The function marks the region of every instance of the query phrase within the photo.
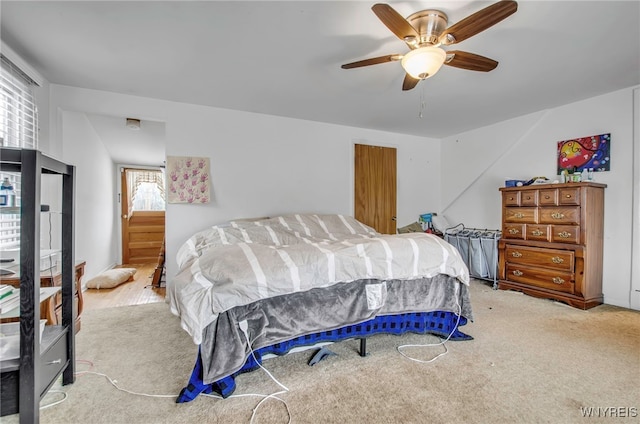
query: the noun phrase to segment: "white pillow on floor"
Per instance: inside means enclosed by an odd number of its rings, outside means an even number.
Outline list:
[[[115,268],[106,271],[89,280],[86,284],[86,288],[102,289],[115,287],[131,279],[136,272],[136,268]]]

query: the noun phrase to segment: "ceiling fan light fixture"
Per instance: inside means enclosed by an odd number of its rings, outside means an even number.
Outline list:
[[[425,79],[435,75],[444,63],[446,58],[446,52],[442,49],[438,47],[429,46],[412,50],[403,56],[401,63],[405,71],[412,77],[416,79]]]

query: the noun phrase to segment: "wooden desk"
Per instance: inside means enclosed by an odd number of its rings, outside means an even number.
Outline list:
[[[42,319],[47,319],[47,325],[62,325],[62,294],[59,292],[46,301],[41,303],[40,314]],[[74,305],[77,311],[75,326],[76,333],[81,329],[81,315],[83,308],[82,281],[86,261],[77,261],[75,265],[75,272],[76,294]],[[51,268],[40,272],[41,287],[60,287],[62,282],[61,272],[55,268]],[[14,274],[0,277],[0,284],[9,284],[15,287],[20,287],[20,279],[18,274]]]

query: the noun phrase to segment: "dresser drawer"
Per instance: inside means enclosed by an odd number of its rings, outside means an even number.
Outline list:
[[[541,206],[554,206],[558,204],[558,189],[547,189],[545,190],[539,190],[539,199],[538,204]]]
[[[537,206],[538,204],[538,191],[536,190],[529,190],[521,192],[521,196],[520,205],[523,206]]]
[[[505,208],[504,217],[505,222],[510,223],[538,223],[538,208],[532,207],[520,207],[518,208],[510,207]]]
[[[558,190],[558,205],[580,205],[580,188],[574,187],[576,188],[570,187],[572,188],[562,188]]]
[[[580,244],[580,226],[556,225],[552,226],[551,236],[552,242]]]
[[[506,266],[506,279],[510,281],[527,284],[529,285],[562,292],[573,293],[574,289],[573,274],[568,272],[532,267],[518,264],[512,264],[508,263]]]
[[[580,223],[580,207],[552,207],[548,208],[539,208],[539,223],[544,224],[561,224],[565,225],[576,224],[576,225]]]
[[[508,239],[513,239],[524,240],[525,236],[525,224],[505,224],[505,225],[502,231],[502,237]]]
[[[503,205],[506,206],[520,206],[521,191],[511,191],[511,192],[507,192],[503,193]]]
[[[530,224],[526,224],[526,240],[546,241],[550,241],[551,237],[550,226],[548,225]]]
[[[524,265],[539,266],[572,272],[574,268],[574,259],[575,255],[573,251],[530,247],[524,246],[507,245],[505,252],[505,259],[507,263]]]
[[[41,375],[40,380],[43,387],[41,387],[41,393],[47,389],[45,385],[53,381],[64,368],[68,362],[67,353],[67,340],[66,333],[63,333],[47,351],[41,354]]]

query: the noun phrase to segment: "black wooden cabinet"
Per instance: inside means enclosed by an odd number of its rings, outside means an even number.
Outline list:
[[[74,174],[75,168],[43,154],[37,150],[25,149],[0,148],[0,169],[5,172],[17,172],[21,173],[20,245],[20,359],[0,360],[0,393],[1,415],[20,413],[20,424],[39,423],[39,402],[62,373],[62,384],[72,384],[75,379],[75,338],[74,323],[76,318],[73,304],[76,288],[74,281],[74,197],[75,185]],[[40,316],[40,269],[39,264],[40,252],[41,174],[52,174],[61,176],[62,194],[61,266],[62,274],[62,325],[46,326],[41,339],[39,326]]]

